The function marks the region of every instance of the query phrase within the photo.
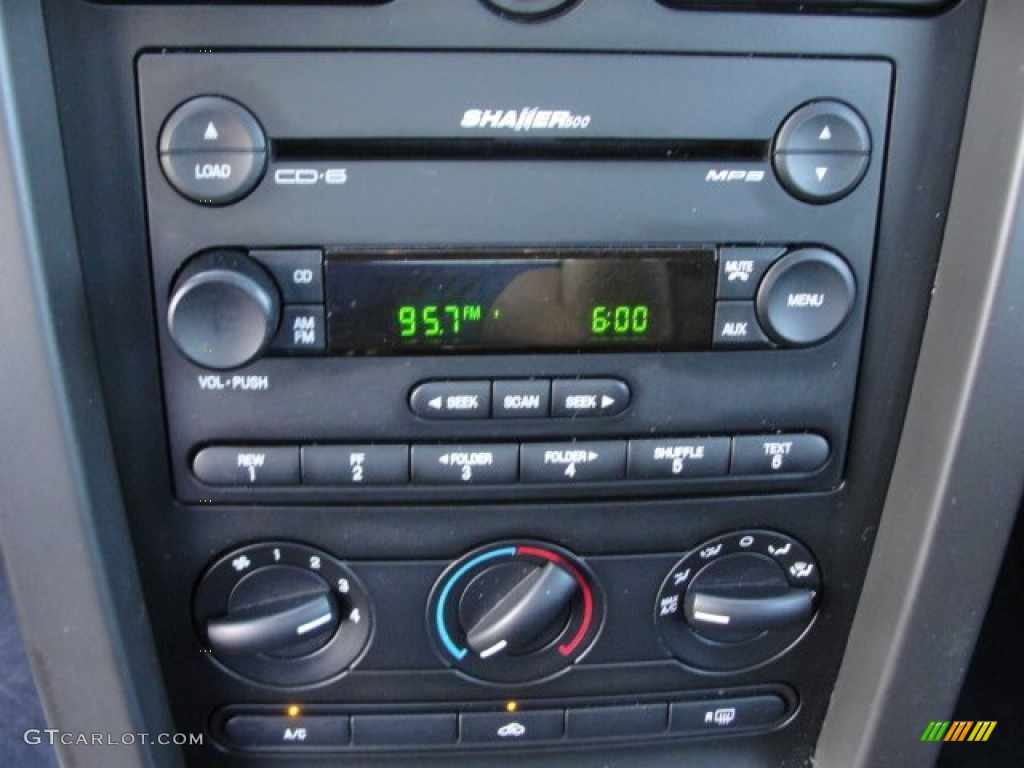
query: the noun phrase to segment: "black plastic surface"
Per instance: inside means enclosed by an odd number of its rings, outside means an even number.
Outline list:
[[[774,523],[806,541],[835,580],[818,621],[796,654],[764,670],[730,678],[735,684],[785,680],[800,689],[801,707],[789,726],[754,739],[636,747],[601,745],[601,759],[610,763],[670,764],[684,757],[704,764],[799,765],[808,761],[857,596],[898,432],[942,225],[933,215],[944,208],[973,43],[976,3],[934,19],[791,17],[766,37],[764,16],[705,13],[682,16],[653,3],[629,8],[608,0],[590,0],[559,20],[537,25],[512,25],[475,4],[441,0],[429,7],[399,2],[372,8],[244,9],[209,7],[194,17],[158,7],[113,9],[74,3],[52,4],[52,46],[58,51],[58,84],[69,128],[66,135],[80,239],[92,254],[113,246],[123,259],[88,258],[85,270],[93,310],[104,340],[99,348],[104,382],[120,406],[111,416],[125,492],[179,724],[202,729],[215,701],[278,701],[224,675],[199,653],[187,617],[191,585],[210,557],[256,535],[307,538],[347,560],[451,560],[484,541],[527,533],[566,545],[587,556],[657,550],[676,555],[723,530]],[[169,467],[180,467],[196,442],[188,438],[168,457],[153,340],[158,335],[144,258],[146,238],[141,200],[142,165],[132,157],[93,174],[96,146],[143,146],[135,125],[133,57],[143,49],[369,46],[485,49],[701,51],[772,56],[890,58],[897,70],[889,137],[885,120],[866,115],[879,146],[886,145],[885,201],[877,238],[864,237],[861,248],[831,242],[826,230],[865,233],[876,215],[857,221],[838,211],[819,239],[847,255],[879,248],[872,269],[857,273],[873,297],[856,308],[857,326],[867,316],[864,344],[856,332],[838,346],[783,352],[751,379],[740,374],[748,358],[714,372],[706,363],[623,356],[621,370],[602,370],[583,359],[557,360],[537,375],[535,359],[494,359],[461,373],[485,377],[613,375],[627,379],[643,417],[675,425],[676,434],[719,433],[806,429],[823,419],[825,436],[841,444],[814,494],[681,499],[662,487],[648,501],[386,505],[382,502],[341,506],[201,504],[208,489],[193,487],[185,504],[172,500]],[[341,361],[315,361],[335,380],[376,394],[369,409],[336,392],[293,391],[292,403],[319,403],[345,419],[345,434],[322,424],[324,410],[286,406],[277,431],[260,439],[380,437],[372,428],[397,412],[415,381],[451,376],[440,364],[414,378],[374,361],[367,376],[356,375]],[[305,693],[309,702],[368,702],[497,698],[467,681],[406,672],[389,676],[350,674],[341,684]],[[454,231],[479,240],[478,217],[448,218],[384,199],[393,177],[360,210],[388,211],[388,237],[450,242]],[[574,694],[706,688],[708,681],[669,663],[619,672],[602,668],[574,677]],[[242,391],[216,402],[203,417],[186,402],[172,403],[172,413],[187,414],[188,429],[219,427],[257,409],[280,412],[288,360],[267,360],[252,374],[270,376],[270,397]],[[704,241],[700,227],[676,230],[672,218],[695,216],[679,199],[635,189],[646,232],[661,240]],[[237,241],[210,218],[198,229],[175,227],[174,242],[152,241],[175,262],[198,247],[185,233],[199,231],[224,242],[281,247],[281,231]],[[623,627],[649,621],[650,602],[624,605],[622,621],[606,625],[602,642],[644,653],[651,651]],[[656,584],[665,572],[632,562],[611,566],[601,578],[611,584]],[[735,242],[790,242],[776,228],[783,219],[763,210]],[[285,245],[327,243],[315,226],[330,219],[312,209],[298,215]],[[781,415],[769,413],[758,393],[778,389],[785,380],[802,407]],[[189,751],[195,765],[272,765],[273,759]],[[593,237],[600,241],[621,237],[613,217],[622,210],[608,197]],[[497,207],[485,217],[506,242],[521,236],[507,208]],[[797,382],[780,374],[796,360],[812,359],[823,373]],[[115,217],[101,215],[98,205],[114,191],[135,190]],[[90,103],[82,82],[107,82],[114,96],[104,105]],[[587,427],[588,433],[613,440],[629,434],[625,421]],[[196,386],[195,371],[168,371],[168,393]],[[418,425],[404,435],[411,439],[450,439],[456,431]],[[559,184],[566,170],[553,160],[537,173],[535,185]],[[763,116],[763,134],[732,138],[766,143],[781,116]],[[616,95],[643,90],[611,85],[589,69],[585,79]],[[269,220],[268,209],[236,220],[252,233]],[[699,209],[725,210],[728,194],[711,190]],[[857,411],[834,414],[835,402],[847,402],[859,377]],[[565,694],[568,687],[554,680],[531,691],[540,697]],[[840,207],[883,177],[874,159],[863,184]],[[526,428],[532,439],[565,439],[548,425]],[[591,762],[594,755],[586,750],[558,755],[565,765]],[[366,588],[388,600],[398,587],[380,578]],[[460,194],[455,183],[446,191],[456,211],[479,193]],[[169,189],[159,197],[203,214],[215,211],[188,204]],[[657,368],[673,386],[636,385]],[[543,750],[523,755],[523,766],[543,765],[551,754]],[[467,163],[452,182],[471,182],[482,170]],[[193,85],[205,79],[202,68],[221,58],[198,56]],[[814,59],[826,89],[832,60]],[[702,92],[736,93],[704,77]],[[156,285],[167,285],[169,262],[157,266]],[[537,97],[525,90],[512,99],[517,108]],[[723,124],[706,98],[708,126]],[[353,216],[353,238],[371,235]],[[468,430],[485,441],[493,423]],[[428,90],[412,77],[409,90],[415,96]],[[148,165],[145,179],[160,179],[159,168]],[[427,595],[410,593],[402,599],[425,602]],[[382,632],[374,643],[398,643]],[[239,206],[255,202],[262,186]],[[502,760],[473,755],[480,764]],[[677,171],[662,163],[658,175]],[[716,397],[694,396],[698,387]]]

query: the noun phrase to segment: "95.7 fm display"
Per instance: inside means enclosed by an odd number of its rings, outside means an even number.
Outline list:
[[[328,253],[326,268],[330,350],[336,354],[381,354],[497,352],[560,350],[619,350],[630,348],[685,350],[707,348],[714,311],[715,252],[711,249],[632,249],[485,250],[408,253]]]

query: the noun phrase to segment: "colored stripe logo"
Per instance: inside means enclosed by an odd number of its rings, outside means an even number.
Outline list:
[[[961,742],[965,741],[978,742],[988,741],[998,721],[932,721],[927,726],[921,738],[921,742],[934,742],[938,741],[955,742]]]

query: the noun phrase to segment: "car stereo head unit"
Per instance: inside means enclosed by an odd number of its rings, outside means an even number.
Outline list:
[[[155,295],[176,491],[180,499],[280,503],[418,499],[591,497],[835,487],[842,477],[872,260],[892,71],[882,61],[666,55],[378,52],[209,54],[152,52],[138,58],[138,76]]]

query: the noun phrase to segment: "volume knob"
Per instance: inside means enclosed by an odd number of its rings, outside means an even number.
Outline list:
[[[240,367],[256,358],[272,340],[279,324],[280,302],[278,291],[272,279],[263,268],[243,253],[229,250],[217,250],[200,254],[191,260],[176,280],[169,305],[167,319],[169,332],[177,347],[189,360],[206,368],[223,370]]]

